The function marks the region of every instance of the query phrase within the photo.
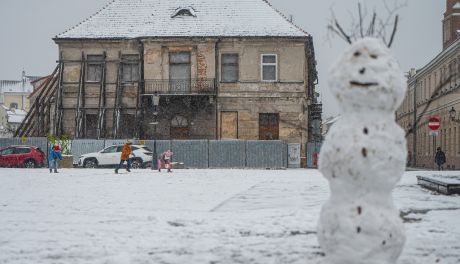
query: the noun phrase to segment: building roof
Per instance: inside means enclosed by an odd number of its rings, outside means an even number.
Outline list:
[[[0,80],[0,93],[30,93],[33,91],[33,87],[31,83],[31,79],[27,77],[22,80],[18,81],[14,80]]]
[[[6,111],[8,123],[22,123],[27,114],[27,112],[23,110],[19,109],[10,110],[9,108],[4,105],[1,105],[5,110]]]
[[[56,36],[55,40],[64,39],[126,39],[156,37],[307,37],[307,33],[292,23],[283,15],[271,6],[267,0],[113,0],[93,15],[79,24]]]

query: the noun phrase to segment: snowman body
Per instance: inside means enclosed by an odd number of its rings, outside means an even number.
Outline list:
[[[318,229],[318,240],[326,255],[326,262],[333,264],[386,264],[395,263],[401,252],[405,241],[404,228],[398,212],[393,203],[391,193],[405,170],[406,158],[407,153],[404,132],[394,121],[394,112],[403,99],[405,91],[405,82],[397,62],[380,40],[367,38],[356,42],[341,57],[335,64],[331,71],[330,87],[337,99],[342,110],[341,118],[335,123],[329,132],[322,147],[319,162],[319,169],[330,184],[331,196],[322,209]]]

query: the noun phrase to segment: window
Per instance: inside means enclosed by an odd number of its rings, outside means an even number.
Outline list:
[[[239,77],[239,75],[238,54],[222,54],[222,82],[237,82]]]
[[[15,149],[12,148],[8,148],[0,151],[0,155],[9,155],[13,154],[13,150]]]
[[[15,154],[27,154],[31,152],[30,148],[15,148],[14,153]]]
[[[117,149],[117,146],[111,146],[107,148],[102,151],[102,153],[115,153]]]
[[[259,139],[262,140],[278,140],[279,138],[279,114],[275,113],[263,113],[259,114]]]
[[[273,82],[277,81],[277,55],[275,54],[263,54],[262,57],[261,70],[262,76],[262,81]]]
[[[190,7],[184,7],[186,8],[179,7],[181,8],[177,8],[172,15],[171,18],[179,17],[183,17],[187,16],[196,17],[196,13],[194,8]]]
[[[10,103],[10,109],[14,109],[12,108],[17,109],[18,109],[18,103]]]
[[[135,115],[131,114],[122,114],[121,116],[120,123],[120,127],[119,125],[120,131],[119,130],[120,136],[119,134],[120,138],[131,138],[135,137],[135,134],[137,130],[136,117]]]
[[[126,82],[135,82],[139,80],[139,60],[138,55],[123,55],[122,57],[122,61],[123,81]]]
[[[177,94],[182,94],[190,92],[191,88],[191,82],[190,84],[191,74],[191,56],[190,52],[171,52],[169,55],[169,65],[170,93]]]
[[[87,81],[92,82],[100,82],[102,79],[102,67],[103,61],[104,59],[102,55],[88,55],[87,58]]]
[[[85,137],[88,138],[97,138],[98,119],[98,118],[97,114],[86,114],[85,123],[86,121],[85,129],[86,127],[85,133]]]

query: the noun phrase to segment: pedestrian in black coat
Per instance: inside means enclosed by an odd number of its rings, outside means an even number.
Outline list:
[[[445,153],[440,149],[442,148],[438,147],[437,150],[435,157],[435,163],[437,164],[438,168],[438,170],[443,170],[443,164],[446,163],[446,158]]]

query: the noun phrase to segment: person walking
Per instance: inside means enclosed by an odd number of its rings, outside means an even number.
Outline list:
[[[58,165],[57,159],[58,161],[58,159],[62,161],[63,159],[61,152],[61,149],[59,145],[58,145],[51,147],[51,148],[48,154],[49,164],[49,169],[51,174],[53,171],[53,166],[54,168],[54,173],[58,173],[57,169]]]
[[[440,149],[442,148],[438,147],[437,150],[435,157],[435,163],[437,164],[438,168],[439,171],[443,170],[443,164],[446,163],[446,158],[445,153]]]
[[[115,170],[115,173],[118,174],[118,171],[124,163],[125,161],[127,162],[127,166],[126,168],[127,172],[130,172],[131,164],[130,155],[133,155],[134,157],[134,154],[131,147],[132,143],[133,142],[129,141],[123,145],[122,154],[121,152],[120,162],[117,166]]]
[[[163,163],[164,163],[166,168],[167,168],[167,172],[170,173],[171,171],[171,160],[173,155],[173,151],[172,153],[171,150],[168,149],[167,151],[163,153],[161,157],[162,157]],[[160,170],[159,170],[160,172],[162,171]]]

